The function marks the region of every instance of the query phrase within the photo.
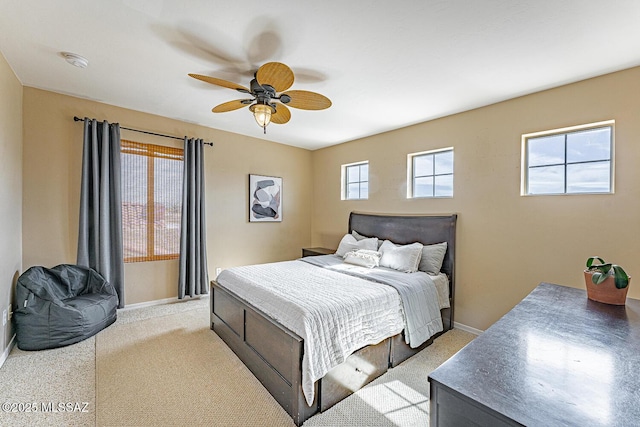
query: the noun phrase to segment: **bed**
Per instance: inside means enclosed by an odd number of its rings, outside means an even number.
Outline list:
[[[443,330],[432,336],[419,346],[414,348],[406,342],[407,337],[402,327],[394,326],[394,332],[358,349],[337,366],[333,367],[320,378],[312,383],[311,402],[308,379],[304,381],[305,341],[301,333],[294,332],[292,327],[285,326],[263,311],[258,303],[248,302],[248,298],[225,287],[215,281],[211,281],[211,327],[238,356],[292,418],[298,426],[314,414],[329,408],[369,382],[431,344],[434,338],[453,327],[455,284],[455,236],[457,215],[390,215],[357,213],[350,213],[349,224],[349,233],[355,231],[365,236],[373,236],[402,245],[418,242],[428,246],[446,241],[447,247],[441,270],[448,278],[448,307],[439,312]],[[291,261],[300,269],[305,262]]]

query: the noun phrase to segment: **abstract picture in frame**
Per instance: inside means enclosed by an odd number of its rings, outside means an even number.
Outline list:
[[[249,174],[249,222],[282,222],[282,178],[268,176]]]

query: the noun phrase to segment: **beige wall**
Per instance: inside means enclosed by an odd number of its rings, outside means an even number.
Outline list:
[[[640,190],[639,145],[640,123],[637,119],[640,100],[631,95],[640,93],[640,67],[620,72],[313,152],[36,89],[24,88],[23,111],[24,145],[22,229],[23,227],[23,267],[75,262],[80,173],[82,125],[71,120],[74,115],[106,119],[130,127],[177,135],[198,136],[217,144],[206,151],[209,266],[212,278],[217,267],[284,260],[299,257],[300,247],[307,245],[335,247],[346,229],[349,211],[405,213],[438,213],[455,212],[459,213],[457,273],[456,321],[484,330],[543,280],[583,288],[581,273],[586,257],[597,254],[626,267],[631,274],[640,274],[639,245],[633,238],[639,231]],[[616,119],[616,195],[523,197],[519,195],[521,134],[610,119]],[[15,206],[20,204],[19,151],[6,140],[20,141],[20,108],[20,85],[4,62],[0,67],[3,92],[16,93],[9,102],[2,100],[1,149],[13,148],[9,157],[2,156],[3,171],[15,184],[0,184],[0,199],[10,221],[1,225],[12,238],[3,251],[18,255],[20,218]],[[406,200],[406,154],[451,146],[455,149],[455,198]],[[128,264],[126,268],[126,304],[169,298],[176,296],[177,261]],[[284,180],[284,222],[275,224],[249,224],[247,220],[248,173],[282,176]],[[361,160],[370,160],[370,198],[366,201],[340,201],[340,165]],[[123,131],[123,138],[174,146],[172,140]],[[20,268],[20,259],[0,265],[11,278]],[[639,299],[640,289],[632,284],[628,296]],[[604,222],[607,228],[593,232],[593,227]]]
[[[22,130],[22,113],[23,95],[22,86],[4,58],[0,53],[0,210],[0,313],[6,309],[9,314],[9,305],[12,301],[16,279],[22,272],[22,231],[22,147],[23,143]],[[10,322],[3,326],[0,322],[0,363],[4,360],[2,356],[6,350],[14,333]]]
[[[314,200],[312,223],[312,245],[335,247],[347,229],[349,211],[401,213],[458,213],[456,322],[484,330],[510,309],[542,281],[584,288],[582,272],[587,257],[596,254],[625,267],[629,274],[640,276],[640,244],[635,236],[640,235],[640,119],[640,68],[635,68],[467,112],[320,150],[313,153],[313,170]],[[521,134],[595,122],[615,118],[615,195],[520,196]],[[454,146],[455,168],[453,199],[406,199],[407,153]],[[340,178],[341,164],[368,160],[370,165],[370,195],[367,201],[340,201]],[[632,282],[628,297],[640,298],[640,285]]]
[[[210,278],[215,277],[215,268],[291,259],[300,256],[300,248],[310,243],[311,213],[311,151],[242,136],[135,111],[41,90],[24,87],[24,144],[23,263],[25,268],[34,265],[53,266],[60,263],[74,263],[76,258],[78,212],[82,147],[82,123],[73,121],[74,116],[119,122],[122,126],[179,136],[196,136],[215,143],[214,147],[205,147],[208,255]],[[125,264],[125,302],[130,304],[177,297],[178,260]],[[250,173],[283,177],[283,223],[248,223],[248,177]],[[182,142],[123,130],[121,138],[162,145],[180,146]]]

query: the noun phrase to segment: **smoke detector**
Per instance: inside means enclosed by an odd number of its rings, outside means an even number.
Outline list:
[[[87,59],[80,55],[73,53],[67,52],[63,52],[61,53],[65,60],[72,65],[79,68],[85,68],[88,66],[89,62]]]

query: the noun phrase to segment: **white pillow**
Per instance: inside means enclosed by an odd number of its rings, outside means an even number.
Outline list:
[[[368,250],[358,250],[347,252],[344,256],[344,262],[369,268],[371,268],[379,266],[379,261],[381,256],[380,252]]]
[[[447,242],[444,242],[436,244],[430,245],[425,245],[422,250],[421,260],[419,264],[418,270],[435,275],[439,274],[441,269],[447,248]]]
[[[378,248],[378,238],[366,238],[358,241],[354,236],[350,234],[346,234],[342,239],[335,254],[342,257],[348,252],[354,250],[362,249],[376,251]]]
[[[369,238],[369,237],[362,235],[355,230],[352,230],[351,234],[359,241],[364,239]]]
[[[412,273],[417,271],[421,260],[423,245],[417,242],[407,245],[397,245],[386,239],[381,246],[380,251],[382,254],[379,265],[385,267],[408,273]]]
[[[371,238],[363,235],[362,235],[355,230],[352,230],[352,234],[358,241],[369,238]],[[381,244],[382,246],[382,241],[378,239],[378,248],[377,248],[379,251]]]

